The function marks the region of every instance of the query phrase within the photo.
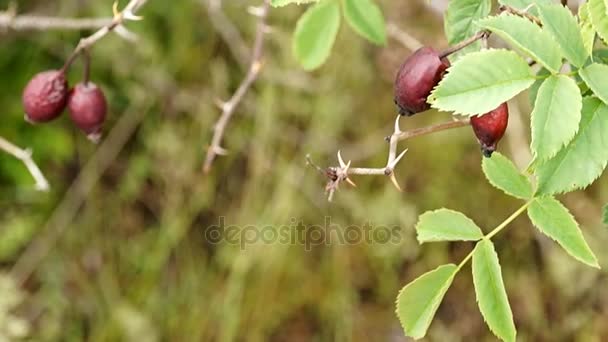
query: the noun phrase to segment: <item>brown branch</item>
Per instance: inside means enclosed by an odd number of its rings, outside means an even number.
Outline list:
[[[258,21],[253,51],[250,66],[247,74],[236,91],[230,99],[221,105],[222,112],[220,117],[214,126],[214,132],[211,144],[208,148],[203,168],[204,173],[208,173],[211,169],[213,162],[218,155],[224,155],[228,152],[220,146],[227,126],[234,113],[235,109],[242,100],[253,84],[258,77],[263,65],[262,61],[264,44],[264,37],[267,30],[266,21],[268,15],[270,4],[270,0],[264,0],[263,4],[255,13],[258,17]]]
[[[36,189],[43,191],[48,191],[50,187],[48,182],[43,174],[37,165],[32,158],[32,154],[31,150],[26,149],[22,149],[12,143],[4,138],[0,136],[0,149],[13,156],[23,162],[34,179],[36,183]]]
[[[109,33],[114,31],[126,39],[132,39],[133,34],[123,26],[124,22],[130,20],[139,20],[142,18],[135,15],[136,11],[148,1],[146,0],[131,0],[120,13],[117,8],[117,2],[115,2],[113,7],[114,15],[113,19],[107,24],[91,35],[85,38],[81,39],[72,54],[67,60],[62,69],[65,72],[73,62],[83,51],[88,49]]]
[[[335,192],[341,183],[345,181],[351,185],[356,186],[354,182],[348,177],[351,175],[379,175],[388,176],[396,188],[401,191],[400,187],[395,176],[394,169],[404,156],[407,151],[407,149],[397,155],[398,142],[409,139],[451,129],[463,127],[469,125],[469,119],[455,121],[451,121],[426,127],[418,128],[406,131],[401,131],[399,127],[399,121],[401,116],[398,116],[395,122],[394,132],[385,139],[389,142],[389,149],[388,158],[386,166],[378,168],[357,168],[351,167],[351,162],[346,163],[342,158],[340,151],[338,151],[338,155],[339,166],[335,166],[329,167],[324,170],[315,165],[307,155],[308,164],[312,165],[323,173],[328,179],[326,190],[328,194],[328,201],[332,200]]]
[[[531,5],[527,8],[522,10],[506,5],[502,5],[499,7],[499,11],[508,13],[522,17],[531,21],[539,26],[542,26],[542,21],[537,17],[527,12]]]
[[[43,16],[27,15],[17,15],[9,11],[4,12],[0,12],[0,30],[25,31],[71,30],[77,30],[98,29],[107,25],[112,22],[112,18],[63,18]]]

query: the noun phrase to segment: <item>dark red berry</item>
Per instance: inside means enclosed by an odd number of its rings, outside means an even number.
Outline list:
[[[47,122],[56,118],[62,113],[66,105],[68,94],[68,84],[63,71],[51,70],[36,74],[28,83],[23,91],[22,100],[27,120],[33,123]]]
[[[497,144],[503,136],[508,124],[508,106],[506,102],[495,109],[481,116],[472,116],[470,122],[474,132],[480,143],[482,152],[485,157],[490,157],[492,153],[496,150]]]
[[[427,110],[431,107],[427,102],[427,98],[433,89],[439,82],[442,78],[446,70],[450,65],[449,61],[445,58],[441,59],[439,53],[430,47],[422,47],[409,56],[401,66],[396,77],[394,87],[394,99],[400,114],[410,116],[423,111]]]
[[[68,100],[68,107],[71,119],[79,129],[86,133],[91,140],[95,141],[99,139],[103,123],[105,119],[107,111],[107,105],[105,97],[101,89],[91,82],[85,83],[78,83],[70,92]]]

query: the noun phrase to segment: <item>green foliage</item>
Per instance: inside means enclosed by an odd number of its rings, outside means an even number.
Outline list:
[[[509,14],[504,14],[480,20],[476,23],[481,27],[487,29],[496,34],[515,47],[520,50],[552,72],[558,72],[562,64],[562,57],[560,49],[547,31],[543,30],[537,25],[524,18]]]
[[[605,104],[608,104],[608,65],[603,64],[593,63],[584,68],[579,71],[579,74],[585,82],[597,97],[601,99]]]
[[[516,331],[501,272],[498,256],[491,241],[487,240],[482,240],[477,245],[473,253],[472,266],[473,279],[478,305],[483,316],[491,331],[498,337],[505,341],[515,341],[516,335]]]
[[[434,108],[445,111],[452,111],[456,114],[473,115],[486,113],[494,109],[504,102],[531,86],[534,81],[534,76],[526,61],[512,51],[491,49],[468,54],[460,59],[449,69],[447,74],[431,94],[429,100]]]
[[[462,213],[444,208],[438,210],[426,212],[419,217],[419,221],[416,226],[417,238],[420,243],[440,241],[476,241],[482,238],[483,234],[480,228],[469,218]]]
[[[537,193],[542,194],[551,194],[562,193],[586,187],[601,175],[608,161],[608,140],[605,135],[608,130],[608,107],[598,99],[594,97],[587,97],[583,101],[582,115],[577,135],[566,147],[558,152],[555,157],[539,165],[536,170],[536,175],[538,179],[538,186]]]
[[[606,4],[604,0],[588,0],[588,10],[592,25],[594,29],[605,43],[608,42],[608,21],[607,8]]]
[[[541,4],[537,6],[543,25],[543,30],[548,31],[559,45],[564,56],[576,67],[582,67],[585,63],[589,55],[583,42],[583,38],[576,19],[570,10],[561,5],[555,4]]]
[[[554,240],[558,243],[572,256],[578,260],[590,266],[599,268],[597,259],[587,244],[577,223],[567,209],[558,201],[552,197],[539,197],[532,202],[528,209],[528,215],[533,223],[540,231]]]
[[[515,197],[522,199],[530,199],[533,194],[532,186],[528,178],[524,175],[520,173],[512,162],[501,154],[495,151],[490,158],[483,158],[482,165],[483,172],[490,183],[497,188],[509,195]]]
[[[577,132],[581,116],[582,102],[582,97],[577,86],[575,81],[569,77],[562,75],[553,75],[544,80],[539,89],[531,116],[531,149],[536,158],[540,160],[545,160],[552,157],[565,145],[570,142]]]
[[[293,49],[294,54],[299,62],[305,69],[310,70],[317,68],[323,64],[329,56],[337,35],[340,25],[340,10],[338,1],[323,1],[309,8],[298,21],[294,32]]]
[[[591,21],[589,10],[589,4],[590,3],[586,2],[579,7],[579,25],[584,46],[587,54],[591,54],[593,50],[595,39],[596,34],[595,30]]]
[[[458,270],[458,266],[451,264],[440,266],[434,270],[426,273],[416,279],[403,288],[399,293],[397,300],[397,314],[406,335],[416,339],[424,337],[439,306],[444,296],[451,284],[455,275]]]
[[[492,5],[491,0],[453,0],[449,2],[445,15],[444,26],[444,30],[449,44],[452,45],[459,43],[472,36],[479,30],[474,23],[477,19],[483,18],[489,15]],[[459,52],[460,55],[468,52],[479,50],[481,45],[478,41],[472,45]]]
[[[386,27],[382,13],[377,4],[375,4],[373,0],[343,0],[344,15],[348,24],[360,35],[370,41],[380,45],[386,45]]]

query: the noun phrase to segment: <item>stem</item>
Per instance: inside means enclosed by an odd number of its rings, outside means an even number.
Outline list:
[[[469,119],[464,119],[466,120],[451,121],[430,126],[418,128],[402,132],[401,132],[396,136],[399,141],[426,135],[441,131],[462,127],[469,125],[470,121]]]
[[[504,221],[494,229],[482,238],[486,240],[489,240],[501,231],[509,224],[513,221],[529,207],[534,200],[535,199],[531,199],[523,205],[516,211]],[[475,248],[471,251],[459,264],[456,271],[457,272],[472,258]]]
[[[83,82],[85,86],[88,85],[90,77],[90,64],[91,60],[89,50],[85,48],[82,52],[82,56],[84,60]]]
[[[528,13],[527,10],[528,9],[522,10],[506,5],[501,5],[499,8],[500,13],[505,12],[525,18],[542,27],[542,23],[540,19],[537,17]]]
[[[456,52],[461,50],[466,47],[481,39],[487,39],[491,33],[488,31],[483,30],[485,31],[480,31],[476,34],[468,39],[461,42],[445,50],[439,55],[440,59],[442,59]]]
[[[524,205],[523,205],[516,211],[498,226],[493,230],[491,232],[484,236],[484,239],[489,240],[494,236],[500,232],[502,230],[510,223],[514,220],[529,207],[534,200],[534,199],[527,201]]]

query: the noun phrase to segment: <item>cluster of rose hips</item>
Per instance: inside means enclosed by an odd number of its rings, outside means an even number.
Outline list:
[[[409,56],[401,66],[397,74],[394,86],[395,102],[401,115],[411,116],[430,109],[430,104],[426,101],[432,91],[443,77],[450,64],[446,57],[429,47],[422,47]],[[497,144],[504,134],[508,123],[508,106],[506,102],[486,114],[473,116],[470,121],[473,130],[481,146],[481,150],[484,156],[489,157],[496,150]]]
[[[101,136],[102,127],[107,111],[107,103],[102,90],[93,83],[88,80],[88,72],[85,73],[85,80],[77,84],[70,90],[66,76],[66,71],[69,67],[69,63],[60,70],[50,70],[37,73],[28,83],[23,92],[22,99],[25,112],[25,119],[32,123],[41,123],[48,122],[60,116],[67,107],[72,122],[94,142],[98,141]]]

